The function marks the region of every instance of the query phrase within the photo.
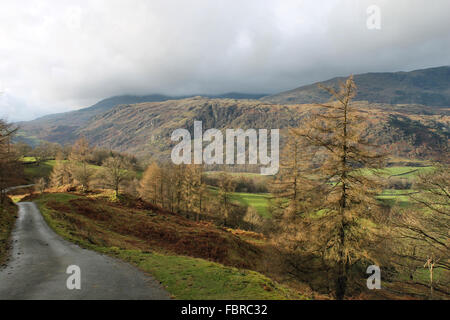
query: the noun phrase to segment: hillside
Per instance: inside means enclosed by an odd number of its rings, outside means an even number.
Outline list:
[[[419,104],[431,106],[450,106],[450,66],[419,70],[408,72],[382,73],[370,73],[355,75],[354,80],[359,89],[355,100],[366,101],[374,103],[397,104]],[[328,101],[329,95],[318,87],[318,83],[314,83],[274,95],[262,98],[263,101],[280,104],[321,103]],[[340,81],[345,80],[345,77],[338,77],[322,82],[325,86],[331,86],[336,87]]]
[[[164,102],[119,106],[108,112],[96,117],[78,133],[85,135],[92,143],[101,146],[110,145],[113,149],[130,152],[141,156],[150,154],[155,155],[167,155],[174,144],[170,139],[172,132],[178,128],[187,128],[192,132],[194,120],[202,121],[204,128],[215,128],[219,129],[230,128],[277,128],[296,125],[302,116],[302,112],[293,112],[295,108],[266,104],[253,100],[211,99],[197,97],[177,101],[173,100]]]
[[[314,105],[277,105],[254,100],[216,99],[200,97],[179,100],[171,100],[160,102],[151,102],[129,105],[120,105],[104,113],[98,114],[83,125],[69,127],[63,126],[47,128],[36,126],[36,132],[40,138],[63,144],[72,142],[83,134],[95,146],[133,154],[146,158],[150,156],[161,159],[168,159],[171,150],[175,143],[170,140],[172,132],[179,128],[187,128],[192,134],[194,120],[202,121],[204,130],[211,128],[223,129],[228,128],[256,129],[263,128],[282,128],[282,143],[286,128],[301,126],[303,119],[310,114]],[[370,104],[366,102],[359,102],[363,111],[370,114],[370,121],[367,135],[374,142],[388,146],[397,155],[417,157],[427,157],[433,154],[442,154],[442,150],[448,150],[448,140],[450,136],[449,108],[431,108],[419,105],[400,105]],[[24,129],[22,134],[29,135],[30,131]]]
[[[223,129],[228,128],[256,129],[263,128],[284,128],[301,126],[302,122],[310,113],[314,105],[290,105],[286,106],[269,104],[254,100],[212,99],[197,97],[187,99],[119,106],[104,114],[97,116],[78,132],[79,135],[84,135],[95,145],[131,153],[142,157],[150,155],[159,158],[168,158],[171,150],[175,143],[169,140],[174,129],[187,128],[192,134],[194,120],[202,121],[204,130],[211,128]],[[450,135],[448,109],[443,109],[438,112],[430,108],[414,106],[394,106],[360,103],[362,109],[369,114],[370,122],[367,132],[368,138],[374,142],[388,146],[394,150],[399,147],[403,153],[416,152],[421,149],[428,154],[435,152],[439,153],[446,149]],[[286,131],[282,129],[282,140]]]
[[[184,99],[191,96],[179,96],[175,97],[158,94],[141,96],[129,95],[116,96],[104,99],[89,107],[74,111],[49,115],[30,121],[18,123],[21,128],[20,139],[32,145],[38,144],[40,140],[62,143],[62,144],[73,141],[77,136],[77,131],[82,127],[88,124],[91,119],[96,116],[106,112],[119,105],[127,105],[148,102],[158,102],[170,100]],[[233,92],[219,95],[211,95],[206,97],[217,98],[252,99],[258,99],[264,96],[263,94],[250,94]]]

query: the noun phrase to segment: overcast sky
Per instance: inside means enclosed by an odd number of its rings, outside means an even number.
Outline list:
[[[230,92],[275,93],[336,76],[376,71],[404,71],[435,66],[450,65],[450,1],[446,0],[253,0],[49,0],[0,0],[0,115],[11,121],[31,119],[44,114],[61,112],[85,107],[112,95],[162,93],[172,95],[203,93],[209,94]],[[367,29],[367,8],[374,3],[381,9],[381,30]]]

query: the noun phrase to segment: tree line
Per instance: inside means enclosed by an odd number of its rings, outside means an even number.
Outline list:
[[[126,187],[136,178],[137,160],[132,156],[102,149],[98,150],[90,146],[86,138],[83,137],[76,141],[67,153],[59,151],[55,157],[56,163],[50,175],[50,179],[49,183],[51,187],[76,187],[82,192],[88,192],[94,187],[100,187],[112,189],[115,197],[119,197],[122,188]]]
[[[117,152],[109,152],[105,155],[103,150],[98,150],[90,146],[86,138],[82,137],[65,153],[60,150],[55,154],[56,162],[50,175],[48,183],[42,177],[36,183],[37,189],[43,191],[47,186],[57,188],[67,191],[76,189],[82,192],[88,192],[96,188],[104,188],[113,190],[116,198],[125,193],[129,196],[142,199],[156,206],[166,210],[184,215],[197,221],[204,219],[213,220],[224,226],[233,227],[241,227],[250,225],[246,218],[247,211],[255,219],[255,212],[232,201],[232,193],[236,191],[236,187],[245,183],[241,179],[237,179],[226,173],[221,173],[216,182],[216,186],[207,185],[208,180],[202,165],[176,165],[168,163],[151,162],[142,174],[142,179],[138,180],[136,171],[140,171],[140,166],[134,158]],[[98,164],[100,155],[103,159],[98,167],[92,166]],[[249,186],[254,185],[246,180]]]
[[[232,198],[237,186],[237,180],[232,175],[225,172],[221,172],[215,181],[217,185],[210,185],[208,177],[202,165],[174,165],[169,163],[159,164],[155,162],[149,165],[143,175],[138,188],[138,193],[141,198],[169,211],[185,215],[189,218],[199,221],[203,219],[213,221],[220,225],[235,228],[242,228],[253,229],[259,225],[254,222],[262,220],[253,208],[238,204]]]
[[[6,198],[6,189],[17,184],[22,182],[23,172],[19,159],[20,157],[13,143],[13,137],[18,128],[7,122],[1,119],[0,120],[0,213],[4,212],[3,211]]]

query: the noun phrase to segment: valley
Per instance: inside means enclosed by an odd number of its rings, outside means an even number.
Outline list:
[[[111,300],[113,307],[72,308],[70,313],[105,318],[110,311],[117,317],[140,313],[149,317],[172,319],[204,318],[217,319],[287,319],[326,312],[342,316],[362,317],[357,308],[366,299],[376,311],[380,300],[415,300],[400,312],[432,311],[426,299],[445,308],[450,296],[450,54],[450,0],[366,1],[357,0],[231,1],[134,0],[130,1],[26,0],[26,6],[17,1],[0,0],[0,301],[15,314],[28,308],[17,308],[16,300],[84,300]],[[33,310],[48,315],[47,303],[36,302]],[[118,300],[137,300],[129,306]]]
[[[35,202],[46,222],[59,236],[82,247],[128,262],[157,279],[175,299],[412,299],[447,299],[449,294],[446,227],[445,213],[448,208],[448,143],[450,135],[450,108],[435,96],[428,101],[422,99],[429,93],[426,88],[416,98],[383,100],[388,91],[373,89],[377,82],[392,81],[416,91],[428,82],[420,78],[446,77],[447,67],[398,75],[363,75],[348,79],[345,84],[350,93],[359,81],[361,93],[342,98],[344,91],[330,91],[344,108],[326,104],[309,86],[273,96],[255,97],[250,95],[214,97],[125,96],[106,99],[89,108],[22,123],[14,138],[14,166],[18,171],[15,183],[35,185],[24,190],[12,191],[7,199],[19,203]],[[195,138],[213,128],[224,137],[228,129],[280,129],[280,170],[274,175],[260,175],[261,164],[241,162],[231,165],[227,155],[222,153],[225,164],[213,163],[201,165],[196,153],[188,153],[188,161],[170,162],[178,143],[171,133],[179,129],[200,148],[206,145]],[[341,226],[352,261],[348,262],[345,289],[342,294],[333,284],[340,263],[336,233]],[[363,275],[367,264],[375,262],[383,267],[383,290],[366,291]],[[3,259],[7,259],[8,240],[14,219],[14,206],[9,202],[8,213],[2,220]],[[440,257],[434,263],[438,265],[429,284],[430,271],[420,267],[425,258],[430,259],[429,250]],[[340,122],[343,117],[338,113],[348,109],[349,122]],[[343,136],[338,132],[349,123],[353,126]],[[244,139],[243,154],[249,156],[249,148]],[[351,209],[342,205],[342,193]],[[347,98],[364,99],[345,104]],[[420,105],[431,101],[437,104]]]

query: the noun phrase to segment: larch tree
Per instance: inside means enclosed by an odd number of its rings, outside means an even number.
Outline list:
[[[220,212],[223,216],[224,225],[227,225],[227,222],[232,212],[232,202],[231,200],[232,194],[235,190],[235,184],[232,178],[232,176],[226,173],[222,173],[219,179],[218,200],[219,204]]]
[[[95,172],[89,165],[89,160],[91,159],[93,152],[93,148],[89,147],[89,143],[85,137],[83,137],[76,141],[72,148],[69,159],[71,174],[77,184],[78,183],[81,187],[82,191],[84,192],[88,191]]]
[[[302,183],[307,189],[304,193],[310,193],[314,189],[314,196],[321,201],[314,201],[308,206],[304,206],[300,212],[303,231],[301,239],[303,249],[315,254],[319,253],[323,260],[330,268],[334,275],[334,294],[337,299],[344,299],[347,290],[349,277],[352,265],[363,259],[369,261],[375,259],[371,254],[371,250],[379,239],[377,231],[371,221],[376,221],[380,212],[378,202],[375,197],[382,191],[381,185],[376,177],[377,170],[383,166],[384,156],[364,138],[365,118],[362,111],[357,109],[352,100],[357,92],[353,77],[349,77],[338,89],[323,87],[333,98],[328,104],[320,104],[309,120],[303,123],[303,127],[294,130],[294,134],[300,139],[306,151],[315,154],[310,163],[310,169],[305,171],[306,176],[311,180],[311,184]],[[371,175],[366,172],[375,173]]]
[[[170,167],[167,167],[168,171],[169,171],[167,175],[169,183],[168,188],[173,209],[174,212],[180,213],[184,210],[186,210],[186,193],[184,192],[185,182],[185,178],[187,170],[187,166],[183,164],[178,165],[170,165]]]
[[[196,222],[200,221],[200,216],[203,212],[205,207],[208,200],[208,189],[206,183],[204,182],[203,175],[203,168],[199,168],[197,172],[197,181],[198,181],[196,190],[198,202],[197,200],[197,209]]]
[[[182,187],[183,185],[182,191],[183,189],[183,198],[185,199],[186,209],[187,213],[194,213],[196,209],[197,198],[195,193],[196,185],[195,166],[193,165],[187,165],[186,168],[185,172]]]
[[[271,200],[272,209],[276,215],[294,215],[304,211],[302,207],[311,202],[311,192],[314,187],[313,181],[305,176],[310,173],[310,164],[314,154],[305,144],[301,139],[298,139],[294,129],[289,129],[286,144],[281,154],[280,169],[278,176],[271,184],[271,193],[273,196]],[[308,188],[312,189],[307,191]]]
[[[163,185],[161,169],[156,162],[154,162],[148,166],[144,173],[140,183],[139,193],[143,199],[152,203],[156,205],[161,205],[161,193],[160,191]]]
[[[203,180],[203,167],[200,165],[188,165],[186,169],[184,183],[184,194],[186,202],[187,210],[195,214],[196,221],[200,221],[200,216],[202,212],[205,200],[207,190],[206,185]]]
[[[176,171],[176,166],[170,163],[165,163],[162,168],[165,172],[164,176],[165,178],[164,184],[166,185],[164,189],[165,190],[166,208],[172,212],[176,212],[176,208],[177,200],[176,201],[177,193],[176,187],[177,181]]]
[[[67,185],[71,185],[73,182],[73,180],[68,161],[64,161],[64,156],[62,152],[61,152],[57,154],[56,159],[56,163],[50,175],[50,186],[55,187],[59,187]]]

